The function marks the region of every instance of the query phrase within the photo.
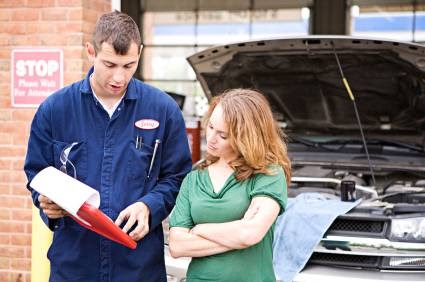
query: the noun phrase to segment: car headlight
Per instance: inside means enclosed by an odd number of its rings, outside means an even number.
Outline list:
[[[415,218],[392,219],[391,223],[391,227],[390,240],[396,241],[411,242],[425,242],[425,217],[418,217]]]

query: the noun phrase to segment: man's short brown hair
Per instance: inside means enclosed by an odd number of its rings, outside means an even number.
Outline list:
[[[140,49],[141,43],[141,38],[139,28],[132,18],[126,14],[118,11],[114,11],[102,15],[97,21],[92,40],[96,53],[100,51],[102,43],[106,42],[112,45],[116,53],[120,55],[126,55],[132,43],[135,43]]]

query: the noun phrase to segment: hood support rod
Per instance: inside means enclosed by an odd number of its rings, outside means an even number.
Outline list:
[[[363,145],[365,149],[365,153],[367,158],[368,164],[372,179],[372,184],[375,188],[376,186],[376,182],[374,173],[368,150],[366,139],[364,135],[363,129],[359,115],[355,99],[349,84],[347,80],[344,75],[339,59],[338,55],[335,49],[335,47],[333,41],[331,41],[331,43],[335,57],[343,83],[346,89],[351,101],[353,102],[353,105],[356,117],[360,131],[363,144]]]

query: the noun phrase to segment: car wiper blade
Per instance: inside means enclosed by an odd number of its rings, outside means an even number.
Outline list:
[[[348,145],[357,144],[363,146],[362,140],[354,139],[336,139],[325,141],[314,141],[304,138],[297,136],[290,136],[291,140],[304,145],[311,147],[317,148],[321,148],[326,150],[335,152],[339,151]],[[402,142],[398,141],[394,141],[381,139],[369,139],[365,141],[368,145],[384,145],[391,146],[408,149],[417,152],[421,153],[425,153],[425,149],[417,145]],[[329,145],[339,145],[341,146],[331,148]]]
[[[381,145],[386,146],[384,145],[408,149],[416,152],[425,153],[425,149],[422,147],[412,144],[396,141],[381,139],[369,139],[365,142],[369,145]],[[361,144],[362,146],[362,141],[357,139],[351,139],[353,140],[345,139],[340,139],[338,140],[334,140],[322,142],[321,144],[338,144],[342,145],[340,148],[350,144]]]
[[[291,136],[289,137],[290,141],[295,141],[295,142],[303,144],[307,146],[313,147],[317,147],[319,144],[320,143],[316,142],[303,138],[294,136]]]
[[[387,140],[379,139],[370,139],[372,140],[368,140],[368,144],[371,143],[382,145],[387,145],[392,146],[409,149],[416,152],[425,153],[425,149],[422,147],[415,145],[402,142],[398,141]]]
[[[340,150],[341,148],[342,147],[335,148],[331,148],[326,146],[326,144],[332,144],[327,141],[323,142],[314,141],[304,138],[297,136],[291,136],[289,137],[290,141],[294,141],[294,142],[302,144],[306,146],[315,148],[319,148],[323,149],[327,151],[331,151],[335,152]]]

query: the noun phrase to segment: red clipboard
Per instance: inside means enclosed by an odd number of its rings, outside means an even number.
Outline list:
[[[86,223],[73,216],[70,216],[82,226],[95,232],[109,239],[125,246],[131,249],[135,249],[137,247],[137,243],[127,234],[122,231],[119,227],[115,225],[113,221],[101,211],[97,208],[86,202],[80,207],[77,213],[78,216],[89,224]]]

